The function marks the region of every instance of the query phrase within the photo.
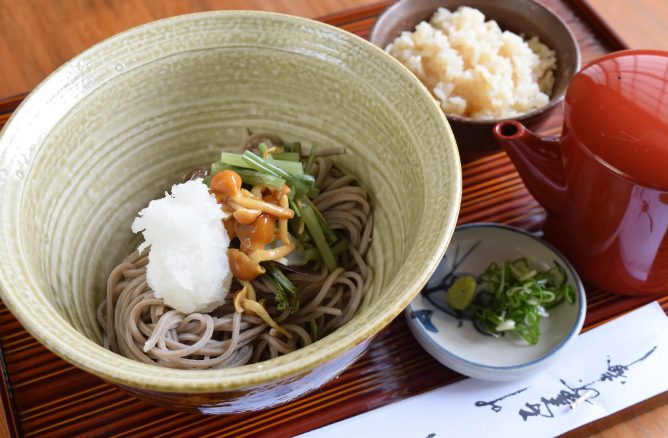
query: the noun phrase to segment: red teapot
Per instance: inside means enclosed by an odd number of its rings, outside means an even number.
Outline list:
[[[544,228],[545,238],[559,248],[573,264],[585,281],[594,286],[624,295],[668,294],[668,51],[631,50],[612,53],[589,64],[574,76],[566,93],[563,130],[560,139],[540,138],[515,121],[501,122],[494,127],[494,135],[512,160],[528,189],[547,212]]]

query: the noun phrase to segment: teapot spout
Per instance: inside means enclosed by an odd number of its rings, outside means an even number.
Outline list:
[[[495,125],[493,132],[499,143],[506,151],[531,194],[547,211],[557,213],[562,210],[565,203],[566,188],[565,183],[566,177],[562,159],[559,141],[553,138],[541,138],[530,131],[518,121],[504,121]]]

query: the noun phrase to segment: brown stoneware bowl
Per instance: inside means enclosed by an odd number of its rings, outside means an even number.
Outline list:
[[[530,0],[400,0],[383,12],[373,26],[370,37],[372,43],[384,49],[400,35],[402,31],[412,31],[421,21],[428,20],[440,6],[453,11],[462,6],[469,6],[480,10],[488,20],[493,19],[498,23],[502,30],[508,30],[527,38],[538,36],[541,41],[557,53],[557,69],[555,73],[555,83],[548,105],[506,120],[518,120],[531,129],[538,129],[549,116],[553,110],[561,105],[567,87],[572,77],[580,68],[580,52],[575,38],[565,23],[548,8]],[[480,120],[446,114],[454,133],[463,158],[473,157],[481,153],[498,147],[492,131],[495,124],[506,119]]]
[[[446,118],[419,81],[391,57],[368,42],[342,30],[310,20],[276,14],[253,12],[212,12],[171,18],[132,29],[98,44],[61,67],[28,96],[0,134],[0,297],[25,328],[37,339],[66,361],[148,400],[177,409],[198,410],[205,413],[235,413],[252,411],[293,400],[335,377],[364,352],[372,337],[399,315],[426,282],[443,255],[455,226],[461,194],[461,173],[457,149]],[[375,223],[368,260],[374,271],[374,282],[355,317],[340,329],[309,346],[269,361],[229,369],[192,371],[169,369],[128,359],[104,349],[95,310],[103,297],[108,274],[136,245],[130,226],[138,211],[180,179],[189,169],[213,162],[222,150],[237,148],[246,128],[278,134],[286,139],[318,143],[324,147],[344,146],[347,152],[336,163],[358,177],[371,194]]]

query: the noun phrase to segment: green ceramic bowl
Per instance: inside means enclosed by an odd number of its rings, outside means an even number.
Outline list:
[[[1,298],[28,331],[55,353],[77,366],[138,395],[175,408],[198,408],[203,412],[226,413],[256,410],[295,398],[333,378],[362,353],[373,336],[402,311],[427,280],[443,254],[454,229],[461,195],[461,174],[456,145],[446,119],[424,87],[406,69],[376,47],[351,34],[314,21],[275,14],[252,12],[214,12],[176,17],[135,28],[104,41],[71,60],[42,83],[22,104],[0,135],[0,279]],[[371,189],[376,221],[369,259],[376,273],[373,288],[356,317],[339,331],[299,351],[263,363],[216,371],[170,370],[126,359],[103,348],[94,310],[103,297],[107,275],[132,247],[131,220],[148,201],[159,196],[187,170],[211,161],[224,149],[237,146],[246,127],[276,133],[286,138],[317,142],[323,146],[344,145],[348,151],[338,162]]]

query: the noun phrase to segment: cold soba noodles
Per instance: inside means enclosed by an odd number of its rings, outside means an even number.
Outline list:
[[[232,367],[274,358],[315,342],[351,320],[372,282],[372,272],[365,260],[372,229],[372,215],[367,192],[325,156],[333,153],[313,147],[305,152],[299,143],[284,143],[276,136],[265,134],[249,135],[242,145],[240,154],[226,153],[208,169],[197,169],[189,174],[184,183],[175,185],[166,197],[151,202],[134,221],[132,231],[143,233],[145,242],[113,270],[108,279],[106,297],[98,307],[97,315],[104,332],[105,346],[116,353],[145,363],[180,369],[215,369]]]

